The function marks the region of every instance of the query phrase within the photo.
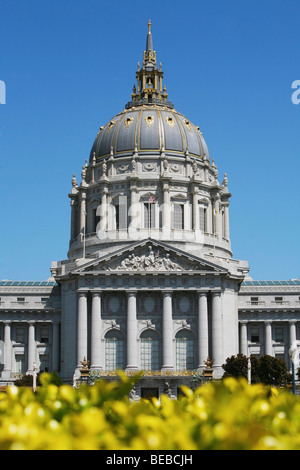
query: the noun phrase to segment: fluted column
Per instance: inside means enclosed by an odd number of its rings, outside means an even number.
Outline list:
[[[207,359],[209,355],[209,342],[208,321],[207,292],[199,292],[198,295],[198,364],[198,368],[204,367],[204,363]]]
[[[97,292],[98,293],[93,293],[92,300],[91,325],[91,369],[97,370],[102,369],[101,344],[101,293]]]
[[[78,305],[77,328],[77,367],[81,367],[81,362],[85,356],[87,359],[87,337],[88,333],[87,324],[87,293],[78,293]]]
[[[136,301],[136,291],[131,291],[127,293],[127,364],[126,369],[138,369],[137,350],[137,324]]]
[[[12,369],[11,370],[12,365],[11,344],[11,322],[9,321],[5,321],[4,324],[4,364],[3,377],[9,377],[11,373]]]
[[[273,356],[272,339],[272,322],[269,321],[265,323],[265,354],[268,355]]]
[[[221,292],[214,292],[212,295],[212,357],[213,365],[217,367],[221,366],[223,362],[223,353],[222,320]]]
[[[34,321],[29,323],[28,334],[28,368],[27,373],[32,373],[34,370],[34,363],[36,359],[36,355],[35,334],[35,325]]]
[[[242,354],[247,357],[248,357],[248,329],[247,322],[242,320],[240,329],[241,335],[241,354]]]
[[[174,368],[173,347],[173,330],[172,307],[172,292],[164,292],[163,295],[163,356],[163,362],[162,369],[167,370]]]

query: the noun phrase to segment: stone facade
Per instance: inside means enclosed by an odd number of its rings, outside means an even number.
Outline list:
[[[250,280],[248,262],[233,259],[229,226],[229,192],[227,174],[220,184],[217,166],[211,158],[200,128],[174,109],[162,84],[162,66],[157,67],[150,24],[142,68],[138,65],[137,84],[125,109],[100,128],[90,153],[82,168],[80,184],[74,175],[69,196],[71,205],[71,229],[68,259],[51,263],[51,281],[34,283],[5,281],[0,282],[0,346],[1,380],[7,382],[24,373],[30,373],[34,368],[59,372],[65,382],[70,382],[78,375],[84,356],[90,361],[91,374],[109,379],[115,376],[117,368],[130,374],[144,369],[145,375],[133,393],[136,397],[164,393],[175,397],[181,383],[191,385],[199,380],[208,357],[212,359],[215,378],[222,376],[222,365],[228,357],[242,351],[246,356],[268,354],[288,359],[289,344],[299,337],[298,326],[300,311],[300,281],[272,282],[261,283]]]

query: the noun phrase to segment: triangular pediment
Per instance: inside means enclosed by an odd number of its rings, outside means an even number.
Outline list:
[[[125,248],[123,248],[85,264],[73,271],[73,274],[79,274],[101,272],[114,272],[118,273],[127,272],[139,273],[156,272],[166,272],[183,273],[187,271],[198,271],[210,273],[227,273],[227,270],[219,266],[194,255],[185,252],[179,249],[157,240],[148,239],[146,240],[137,242],[132,244]]]

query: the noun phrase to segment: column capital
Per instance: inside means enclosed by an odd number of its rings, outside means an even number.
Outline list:
[[[168,291],[164,291],[162,292],[163,296],[172,296],[173,295],[173,291],[171,290],[166,290]]]
[[[92,297],[96,298],[94,297],[101,297],[102,291],[93,291],[91,292],[92,296]]]
[[[127,295],[128,297],[132,296],[136,296],[137,294],[137,290],[129,290],[131,291],[127,291]]]
[[[199,296],[206,296],[208,295],[208,291],[207,290],[203,291],[205,290],[197,290],[198,297]]]

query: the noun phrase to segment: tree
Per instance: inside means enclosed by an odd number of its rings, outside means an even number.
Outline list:
[[[221,367],[225,370],[224,377],[230,376],[235,378],[242,377],[248,378],[248,358],[242,354],[238,354],[237,356],[232,356],[226,360],[226,363]],[[258,361],[255,356],[251,356],[250,361],[251,359],[251,383],[259,383],[260,381],[258,373]]]
[[[271,356],[266,355],[258,359],[251,355],[251,383],[262,383],[266,385],[274,385],[278,386],[282,383],[288,381],[287,367],[285,361],[281,359],[277,359]],[[248,358],[241,354],[226,359],[226,363],[222,366],[225,372],[224,377],[228,376],[237,377],[243,377],[247,378],[248,374]]]
[[[277,359],[274,357],[268,355],[264,355],[259,360],[259,375],[261,382],[267,385],[274,385],[279,386],[286,379],[287,371],[287,367],[285,361],[282,359]]]

